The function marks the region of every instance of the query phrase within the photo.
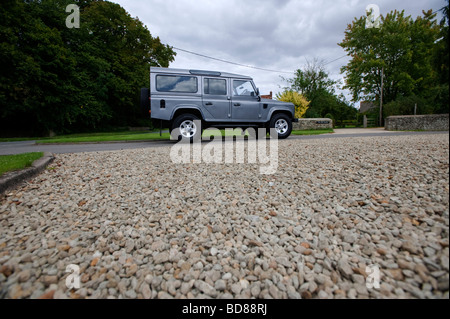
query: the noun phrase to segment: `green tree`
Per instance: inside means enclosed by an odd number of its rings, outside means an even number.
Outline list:
[[[66,0],[5,0],[0,9],[0,38],[0,60],[2,67],[0,71],[0,133],[16,128],[29,134],[42,134],[51,130],[59,132],[97,128],[121,125],[136,125],[139,121],[139,88],[149,86],[149,66],[168,66],[174,59],[175,53],[169,46],[162,44],[159,38],[152,37],[148,29],[136,18],[132,18],[120,5],[106,1],[84,0],[80,1]],[[80,28],[66,28],[66,20],[68,14],[65,10],[66,6],[73,3],[79,4],[80,10]]]
[[[433,106],[430,101],[420,96],[411,95],[404,97],[403,96],[398,98],[394,101],[392,101],[384,105],[383,116],[386,117],[394,115],[411,115],[415,114],[419,115],[424,114],[429,114],[433,113]]]
[[[310,118],[318,118],[323,117],[327,114],[332,114],[332,118],[340,122],[347,119],[355,119],[356,109],[348,103],[342,95],[336,95],[336,88],[339,83],[337,81],[330,79],[329,75],[325,69],[324,64],[316,59],[312,62],[308,62],[305,68],[297,70],[294,78],[288,79],[284,79],[290,86],[284,89],[300,93],[310,102],[308,108],[305,113],[305,117]]]
[[[58,30],[46,24],[45,20],[41,19],[43,8],[32,2],[8,0],[0,7],[2,19],[0,21],[1,39],[0,58],[2,65],[0,73],[0,121],[2,128],[9,127],[25,127],[33,130],[49,128],[53,122],[63,121],[62,117],[70,103],[69,95],[74,89],[71,83],[72,68],[75,63]],[[47,12],[49,18],[54,11]]]
[[[357,18],[346,28],[344,40],[339,45],[346,50],[351,57],[350,62],[340,70],[345,74],[345,87],[351,91],[353,101],[365,100],[378,101],[381,94],[381,86],[383,82],[383,100],[385,104],[402,97],[413,95],[421,96],[429,93],[436,83],[436,79],[432,61],[434,46],[439,36],[440,28],[435,19],[436,15],[430,10],[413,20],[410,16],[405,16],[403,11],[393,11],[381,17],[382,22],[380,28],[365,28],[366,17]]]
[[[449,104],[449,37],[448,39],[449,31],[449,1],[447,0],[447,5],[440,10],[443,14],[443,18],[440,22],[440,38],[436,43],[434,49],[433,64],[438,84],[431,90],[430,94],[433,99],[431,102],[435,105],[435,113],[449,113],[450,108]]]
[[[324,93],[329,93],[334,94],[335,90],[334,88],[337,82],[329,78],[329,75],[326,71],[322,63],[316,59],[311,62],[308,61],[307,66],[303,69],[298,69],[295,74],[295,77],[291,79],[284,79],[290,85],[290,89],[298,92],[306,97],[311,103],[310,107],[314,107],[316,100],[320,98]]]
[[[106,87],[108,94],[106,101],[114,116],[112,123],[116,125],[123,125],[130,124],[139,116],[139,87],[149,87],[149,65],[168,67],[170,62],[174,60],[174,51],[166,45],[162,45],[159,38],[153,38],[147,28],[137,19],[131,17],[120,5],[104,1],[91,3],[82,13],[86,21],[83,25],[83,30],[90,43],[94,43],[93,51],[90,55],[106,62]]]

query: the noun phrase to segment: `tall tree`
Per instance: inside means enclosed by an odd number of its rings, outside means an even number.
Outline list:
[[[431,93],[435,98],[430,102],[437,106],[435,110],[436,113],[449,113],[450,109],[449,102],[449,30],[449,1],[447,0],[447,5],[439,10],[443,13],[443,17],[440,22],[440,39],[436,42],[433,60],[434,68],[436,75],[438,84]]]
[[[294,78],[284,79],[288,83],[289,87],[284,91],[292,91],[300,93],[310,102],[304,116],[308,118],[323,117],[328,114],[338,121],[342,121],[346,119],[354,119],[356,116],[356,109],[347,102],[344,97],[336,95],[336,88],[339,82],[331,79],[322,62],[314,58],[312,62],[308,61],[307,65],[302,69],[297,70]]]
[[[0,131],[17,128],[28,133],[39,134],[51,130],[59,132],[117,125],[135,125],[139,120],[139,88],[148,86],[149,76],[149,66],[168,66],[174,59],[175,53],[169,46],[162,44],[159,38],[154,38],[138,18],[132,18],[120,5],[106,1],[84,0],[5,0],[0,9],[0,38],[0,61],[2,65],[0,72]],[[75,3],[80,6],[80,28],[67,28],[66,23],[67,14],[66,6]]]
[[[315,58],[312,62],[308,61],[306,66],[302,69],[298,69],[295,74],[295,77],[291,79],[285,79],[290,85],[291,89],[298,92],[306,97],[310,101],[313,106],[318,98],[325,93],[334,94],[335,90],[334,88],[337,82],[329,78],[329,74],[325,70],[323,63],[316,59]]]
[[[347,51],[352,58],[348,64],[341,69],[345,76],[346,83],[344,87],[349,89],[352,94],[352,100],[356,102],[362,99],[376,101],[381,97],[381,84],[384,84],[383,97],[383,102],[393,101],[402,96],[417,95],[423,94],[435,84],[432,60],[434,44],[438,40],[440,28],[435,19],[436,15],[429,10],[415,20],[409,16],[405,16],[404,11],[392,11],[385,16],[381,16],[381,26],[377,28],[366,28],[366,17],[360,17],[349,24],[345,32],[345,38],[339,45]]]

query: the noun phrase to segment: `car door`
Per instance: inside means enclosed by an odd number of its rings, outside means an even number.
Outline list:
[[[203,108],[210,114],[210,118],[206,120],[214,122],[215,121],[231,121],[231,115],[230,111],[231,105],[231,98],[229,94],[228,95],[229,80],[224,78],[215,78],[203,77]]]
[[[231,88],[232,90],[232,118],[234,122],[240,122],[257,121],[261,119],[260,106],[260,102],[253,84],[251,80],[239,79],[233,79]]]

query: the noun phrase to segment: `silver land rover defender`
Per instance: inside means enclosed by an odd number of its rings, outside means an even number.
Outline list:
[[[217,128],[240,128],[244,131],[253,127],[257,133],[259,128],[264,128],[266,133],[274,127],[279,139],[286,139],[292,132],[292,122],[299,121],[294,118],[295,110],[294,104],[267,99],[261,99],[259,92],[251,78],[247,76],[221,72],[197,70],[191,70],[150,67],[150,89],[141,89],[141,107],[149,111],[155,127],[168,128],[178,136],[171,136],[179,140],[195,140],[201,138],[202,130],[212,127]]]

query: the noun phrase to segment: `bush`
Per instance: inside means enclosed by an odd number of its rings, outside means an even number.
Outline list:
[[[286,90],[282,93],[276,95],[276,99],[280,101],[293,103],[295,106],[295,118],[300,118],[304,117],[305,114],[308,109],[309,105],[310,102],[302,95],[297,92],[290,90]]]
[[[433,114],[433,106],[424,98],[414,95],[406,97],[401,97],[393,101],[388,103],[383,106],[383,114],[384,118],[389,116],[400,115],[414,115],[414,109],[417,104],[416,115]]]

